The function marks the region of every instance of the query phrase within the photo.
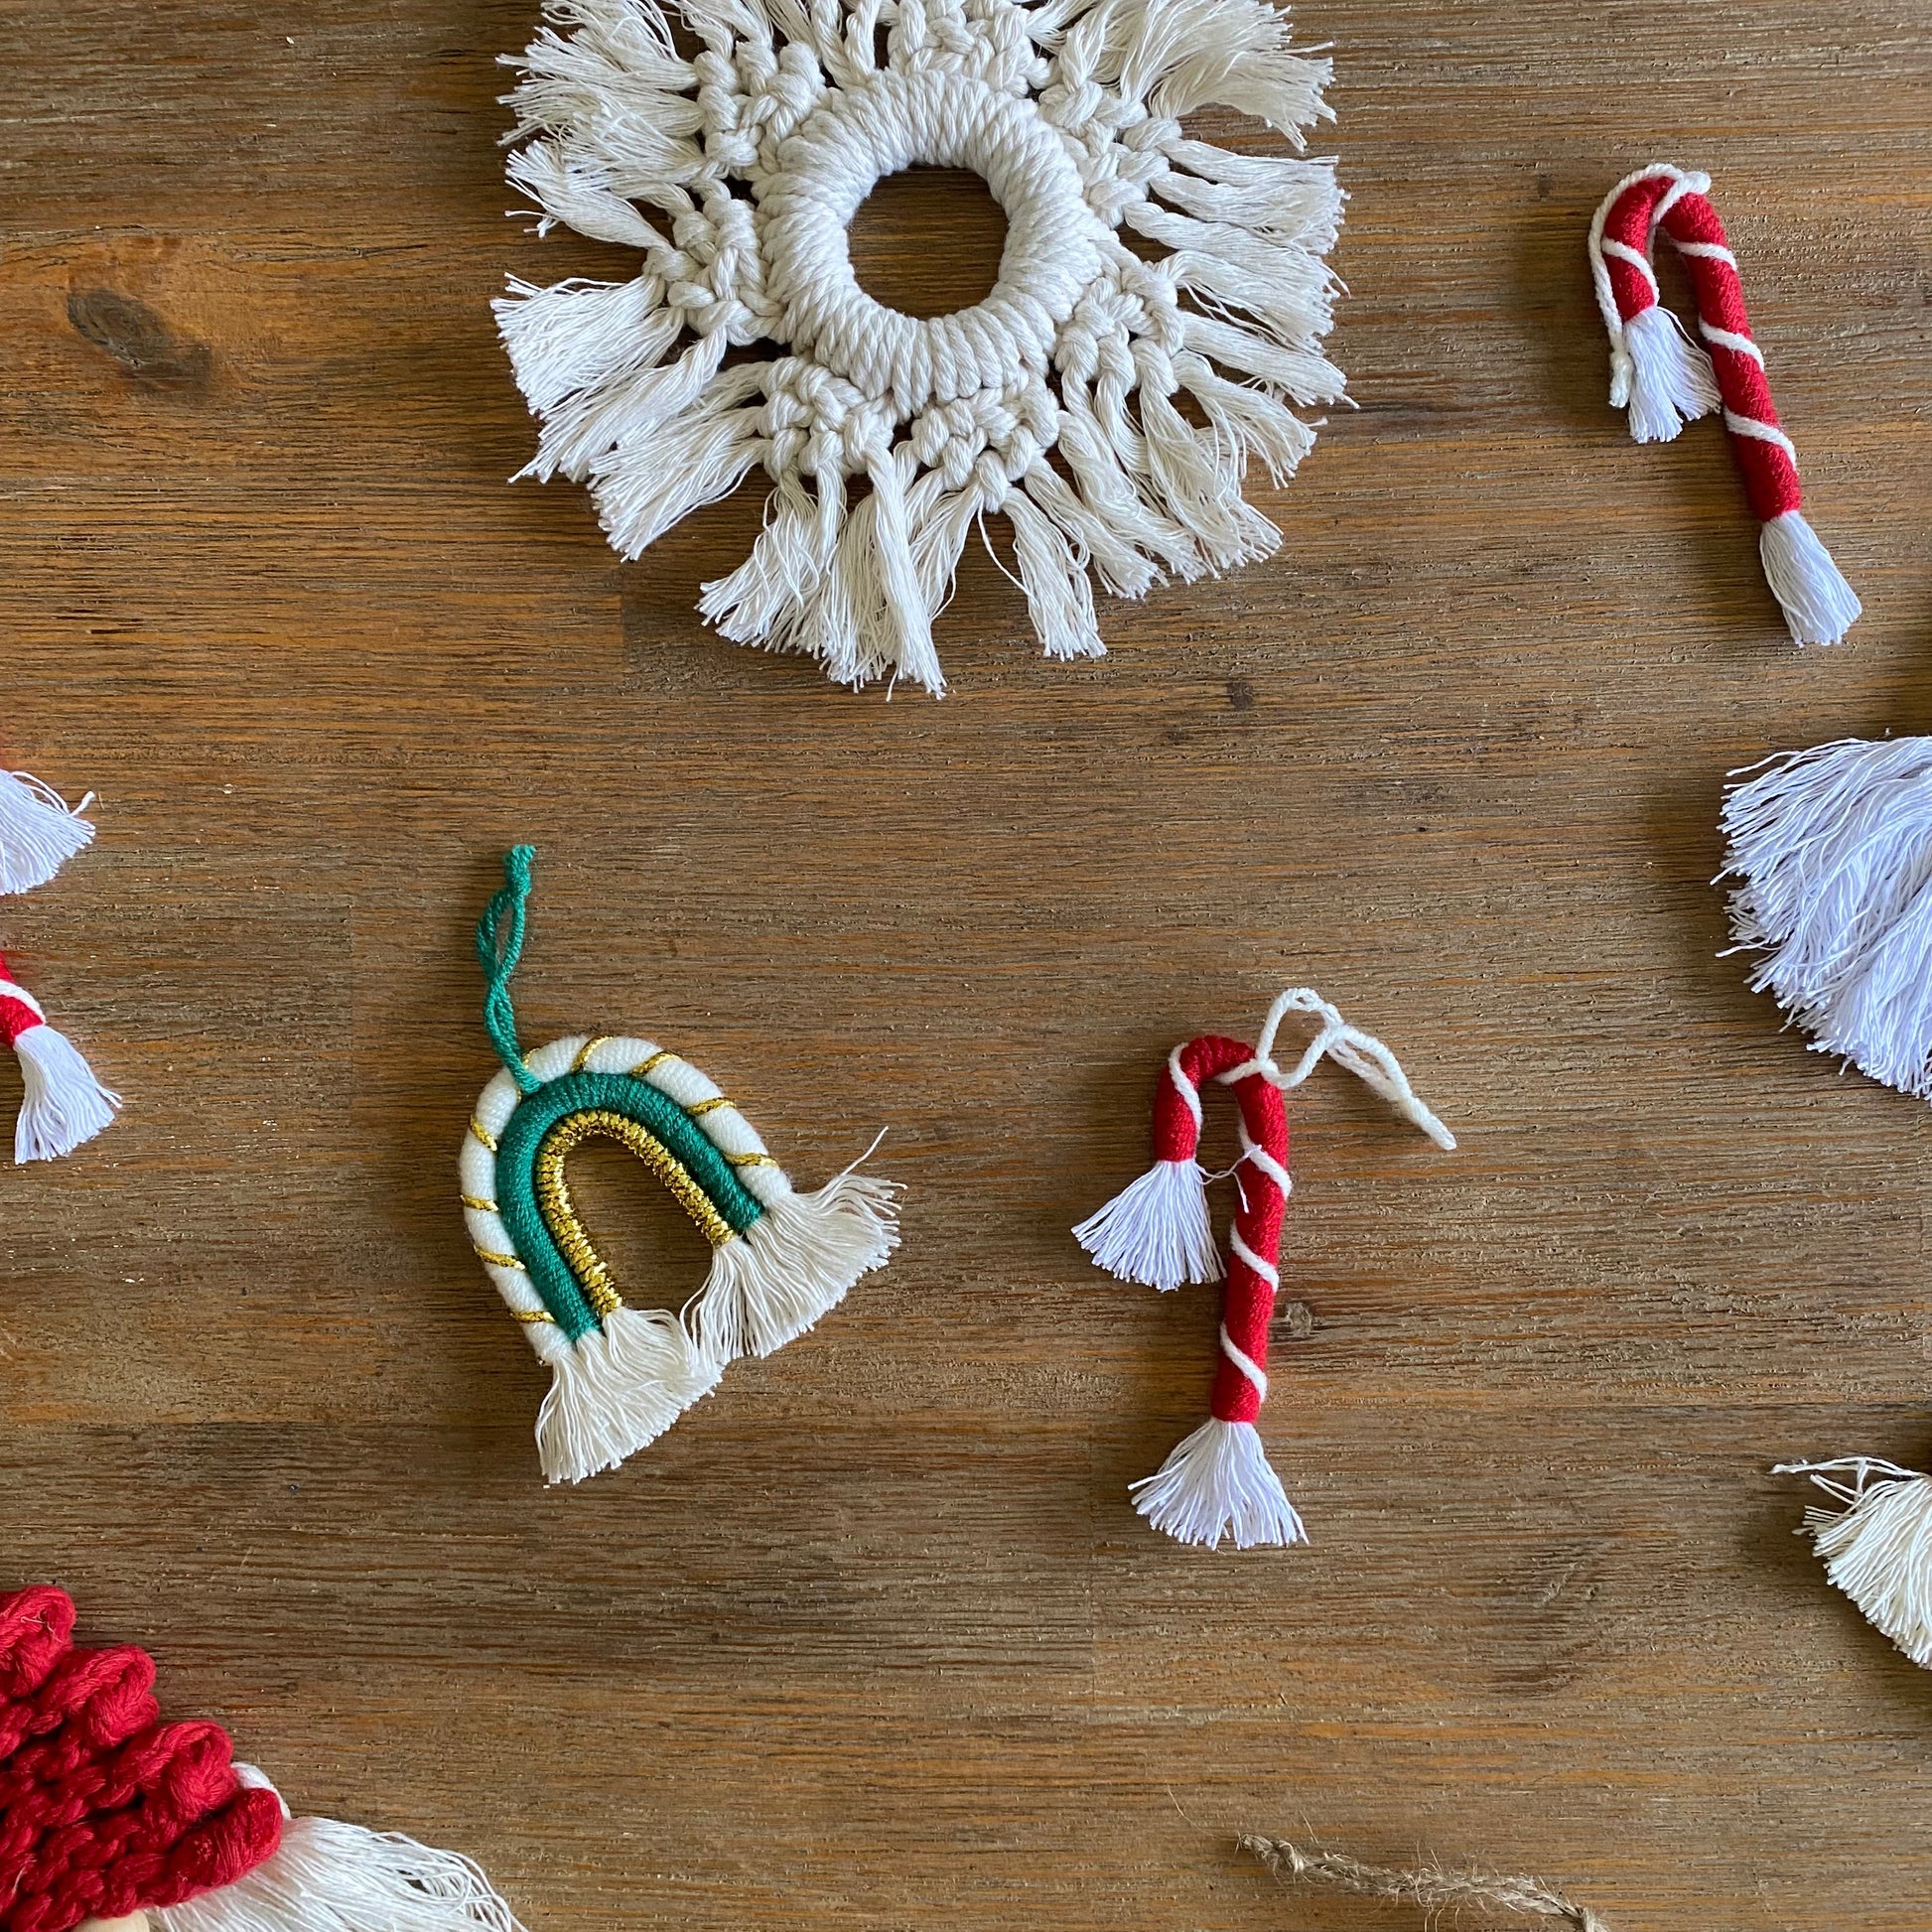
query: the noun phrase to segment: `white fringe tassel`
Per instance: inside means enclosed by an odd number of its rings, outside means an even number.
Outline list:
[[[1760,533],[1760,555],[1764,575],[1783,612],[1794,639],[1801,644],[1833,644],[1839,642],[1862,614],[1863,605],[1802,513],[1792,509],[1763,524]]]
[[[1216,1548],[1225,1536],[1238,1548],[1292,1545],[1308,1541],[1303,1523],[1269,1462],[1255,1425],[1211,1419],[1176,1447],[1158,1473],[1129,1485],[1137,1510],[1151,1525],[1182,1542]]]
[[[1783,756],[1728,793],[1722,817],[1727,844],[1725,877],[1741,881],[1729,902],[1738,947],[1763,952],[1750,980],[1755,991],[1772,990],[1782,1007],[1814,1036],[1814,1049],[1847,1056],[1873,1078],[1910,1094],[1932,1097],[1932,737],[1873,742],[1850,740]]]
[[[174,1906],[148,1909],[155,1932],[525,1932],[513,1911],[475,1863],[460,1855],[426,1847],[408,1838],[319,1818],[290,1819],[275,1856],[237,1881]]]
[[[97,1135],[112,1122],[122,1103],[119,1095],[103,1087],[81,1054],[66,1036],[45,1024],[31,1027],[18,1035],[13,1045],[23,1076],[24,1096],[17,1120],[15,1160],[19,1163],[63,1157]]]
[[[664,1433],[683,1412],[715,1388],[724,1370],[703,1355],[676,1317],[661,1310],[639,1311],[623,1307],[603,1317],[601,1332],[592,1331],[552,1358],[553,1380],[538,1415],[536,1438],[541,1465],[547,1482],[576,1482],[615,1466]]]
[[[1072,1231],[1077,1242],[1101,1268],[1118,1278],[1170,1292],[1183,1285],[1222,1279],[1225,1265],[1213,1236],[1206,1192],[1206,1175],[1196,1160],[1158,1162]]]
[[[813,1194],[791,1194],[770,1205],[746,1233],[716,1249],[710,1280],[691,1310],[698,1346],[706,1360],[719,1368],[742,1355],[767,1356],[813,1326],[861,1278],[884,1265],[899,1241],[895,1204],[897,1184],[847,1170]]]
[[[1722,400],[1708,351],[1691,340],[1676,315],[1661,304],[1653,304],[1621,329],[1621,348],[1627,356],[1627,369],[1613,358],[1613,402],[1627,401],[1628,423],[1633,440],[1642,443],[1675,440],[1686,423],[1719,410]]]
[[[1918,1666],[1932,1667],[1932,1479],[1884,1460],[1848,1456],[1826,1462],[1777,1465],[1775,1473],[1805,1475],[1845,1507],[1841,1510],[1809,1508],[1800,1534],[1810,1535],[1832,1584],[1849,1595],[1870,1622]]]
[[[95,835],[95,827],[81,815],[93,798],[91,792],[72,808],[52,788],[30,774],[0,771],[0,895],[23,894],[52,880],[68,860],[86,847]]]

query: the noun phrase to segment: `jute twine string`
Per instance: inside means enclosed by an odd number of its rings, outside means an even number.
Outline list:
[[[1429,1914],[1474,1908],[1553,1920],[1582,1932],[1610,1932],[1610,1928],[1590,1908],[1569,1899],[1532,1878],[1470,1870],[1451,1870],[1433,1865],[1410,1870],[1376,1866],[1339,1854],[1304,1851],[1289,1842],[1245,1833],[1238,1841],[1240,1848],[1260,1861],[1284,1883],[1297,1879],[1364,1897],[1413,1902]]]

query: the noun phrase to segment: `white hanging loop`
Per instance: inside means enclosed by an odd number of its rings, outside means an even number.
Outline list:
[[[1286,990],[1273,1002],[1257,1041],[1254,1069],[1285,1091],[1303,1084],[1324,1055],[1354,1074],[1446,1152],[1457,1146],[1448,1127],[1416,1094],[1396,1055],[1382,1041],[1347,1023],[1337,1009],[1311,988]],[[1291,1013],[1318,1019],[1318,1029],[1292,1070],[1284,1074],[1272,1054],[1279,1028]]]

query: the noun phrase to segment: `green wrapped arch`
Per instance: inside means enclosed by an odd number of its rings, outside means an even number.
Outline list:
[[[571,1342],[602,1325],[543,1211],[536,1184],[537,1164],[547,1135],[576,1116],[599,1111],[616,1114],[644,1131],[703,1195],[734,1234],[744,1234],[764,1211],[703,1130],[674,1100],[634,1075],[581,1071],[564,1075],[523,1095],[498,1138],[496,1157],[496,1204],[505,1228],[547,1311]]]

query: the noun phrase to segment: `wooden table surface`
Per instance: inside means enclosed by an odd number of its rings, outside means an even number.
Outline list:
[[[1823,1583],[1774,1458],[1865,1449],[1923,1466],[1928,1445],[1927,1110],[1804,1050],[1724,947],[1715,823],[1725,771],[1775,749],[1931,724],[1932,30],[1907,0],[1680,5],[1308,0],[1299,31],[1336,47],[1349,296],[1334,343],[1358,399],[1281,495],[1282,555],[1230,580],[1103,606],[1104,663],[1042,663],[1006,579],[975,555],[940,633],[952,697],[837,693],[809,666],[719,642],[691,606],[758,523],[747,492],[620,567],[576,486],[505,483],[533,444],[486,308],[504,276],[623,271],[621,256],[504,220],[496,56],[529,38],[528,0],[311,0],[307,5],[7,0],[0,134],[5,759],[99,800],[97,848],[0,916],[0,944],[129,1103],[123,1122],[69,1162],[0,1173],[4,1580],[68,1585],[91,1638],[151,1645],[171,1711],[218,1717],[301,1808],[396,1827],[479,1856],[537,1932],[645,1928],[1395,1928],[1401,1912],[1284,1896],[1230,1845],[1252,1827],[1396,1861],[1424,1851],[1543,1871],[1629,1932],[1919,1932],[1931,1922],[1932,1687]],[[541,848],[520,1006],[527,1035],[631,1030],[677,1043],[742,1098],[794,1174],[815,1183],[892,1128],[877,1165],[906,1182],[902,1254],[805,1341],[754,1364],[618,1474],[546,1492],[530,1439],[542,1378],[471,1255],[454,1195],[458,1138],[490,1064],[468,934],[508,841]],[[1335,1071],[1304,1091],[1268,1442],[1313,1531],[1308,1550],[1208,1555],[1147,1532],[1123,1495],[1204,1412],[1214,1293],[1157,1298],[1090,1269],[1065,1229],[1139,1170],[1158,1055],[1189,1031],[1251,1027],[1279,986],[1305,981],[1391,1042],[1463,1144],[1444,1157]],[[1770,604],[1722,434],[1640,450],[1609,411],[1583,235],[1607,184],[1660,155],[1713,172],[1822,530],[1868,604],[1848,649],[1797,653]],[[934,183],[864,213],[861,274],[925,307],[974,299],[998,244],[991,206]],[[614,1153],[579,1163],[589,1215],[622,1272],[680,1300],[703,1251]]]

